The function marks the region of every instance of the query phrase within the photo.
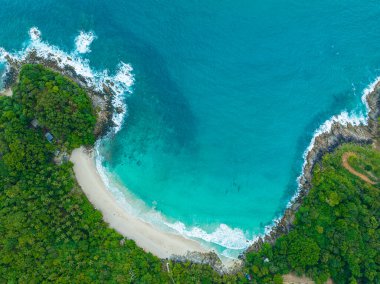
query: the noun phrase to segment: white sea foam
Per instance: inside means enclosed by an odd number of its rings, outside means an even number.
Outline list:
[[[297,180],[298,180],[298,189],[296,193],[288,203],[289,208],[298,196],[301,188],[300,181],[304,173],[305,168],[307,164],[307,157],[310,151],[314,148],[317,137],[325,133],[331,132],[332,127],[336,122],[344,126],[350,125],[355,126],[368,124],[368,114],[370,110],[367,99],[368,95],[374,91],[376,86],[380,81],[380,75],[370,84],[364,89],[362,93],[361,100],[364,105],[366,110],[364,114],[359,112],[359,114],[354,112],[348,113],[346,110],[341,112],[339,115],[335,115],[330,118],[323,123],[314,133],[310,143],[303,155],[304,162],[303,164],[301,173]]]
[[[76,51],[79,53],[83,54],[91,52],[90,46],[95,39],[97,38],[93,31],[88,32],[80,31],[80,33],[75,39],[75,43]]]
[[[130,65],[123,62],[119,63],[116,73],[112,76],[108,70],[98,71],[91,69],[89,60],[81,58],[79,53],[88,49],[90,44],[95,37],[94,33],[83,33],[82,31],[76,39],[76,45],[77,49],[70,53],[66,53],[57,47],[41,39],[41,32],[35,27],[29,29],[30,41],[26,48],[15,53],[7,52],[4,48],[0,48],[0,61],[4,62],[7,55],[12,59],[19,61],[25,60],[27,56],[33,52],[39,57],[56,62],[57,65],[62,68],[69,66],[74,69],[77,74],[83,77],[87,85],[98,91],[102,91],[104,86],[110,88],[115,94],[112,99],[112,102],[119,111],[113,115],[113,120],[115,124],[114,133],[120,129],[126,115],[127,109],[125,102],[125,96],[131,92],[131,87],[134,83],[134,79],[132,73],[133,69]]]
[[[333,116],[329,119],[324,122],[315,132],[309,145],[303,155],[304,161],[305,159],[303,169],[306,165],[306,159],[308,154],[312,149],[314,146],[316,138],[322,134],[331,132],[332,126],[336,123],[338,123],[344,126],[350,125],[355,126],[357,126],[361,124],[365,124],[368,122],[367,121],[366,117],[362,114],[358,115],[354,113],[349,114],[347,111],[342,111],[339,115],[335,115]]]
[[[8,53],[4,48],[0,47],[0,62],[2,63],[6,63],[6,59],[5,58]]]
[[[122,62],[118,66],[118,70],[116,74],[111,80],[118,82],[118,84],[111,87],[116,95],[113,97],[112,104],[116,107],[118,111],[113,113],[113,117],[112,119],[115,125],[113,132],[116,133],[121,129],[121,127],[127,113],[127,106],[124,101],[124,90],[130,90],[130,89],[134,82],[133,76],[131,76],[133,70],[131,65]]]
[[[346,110],[337,115],[333,116],[318,127],[318,128],[314,133],[310,143],[303,154],[303,158],[304,162],[302,166],[301,175],[297,178],[298,184],[298,188],[296,192],[288,203],[286,208],[290,208],[299,195],[301,190],[301,186],[300,182],[302,177],[303,177],[305,168],[307,164],[307,157],[310,151],[314,148],[317,137],[325,133],[331,132],[332,127],[336,122],[344,126],[350,125],[355,126],[368,124],[368,114],[370,110],[367,99],[368,95],[374,91],[376,86],[380,81],[380,75],[370,84],[364,89],[362,93],[361,100],[364,105],[366,110],[365,114],[361,113],[355,113],[353,110],[350,114]],[[282,214],[280,217],[273,219],[272,224],[265,227],[265,231],[263,235],[259,235],[258,237],[262,237],[269,234],[279,223],[282,220],[283,216]]]
[[[229,249],[240,250],[247,248],[252,242],[248,240],[242,230],[237,228],[233,229],[225,224],[221,224],[217,227],[215,231],[208,233],[204,230],[198,227],[194,227],[188,228],[181,222],[177,222],[173,223],[165,222],[166,225],[174,230],[180,234],[186,236],[190,238],[200,239],[204,241],[222,246]]]
[[[368,95],[374,92],[376,86],[380,81],[380,76],[378,76],[374,81],[363,90],[361,99],[366,108],[366,118],[368,121],[368,117],[367,117],[370,110],[367,99]]]
[[[317,137],[325,133],[331,132],[332,127],[336,122],[344,126],[350,125],[355,126],[368,124],[368,114],[370,110],[367,99],[368,95],[374,91],[376,86],[380,81],[380,75],[370,84],[363,90],[361,98],[362,103],[364,104],[366,109],[365,114],[361,113],[357,113],[353,112],[349,113],[345,110],[339,114],[333,116],[318,127],[318,128],[314,133],[310,143],[303,154],[303,158],[304,162],[302,168],[301,175],[297,178],[298,184],[298,188],[295,194],[287,204],[287,208],[291,207],[294,201],[296,200],[300,193],[301,187],[300,181],[304,174],[304,171],[307,164],[307,157],[310,151],[314,148]],[[273,228],[277,226],[284,216],[282,215],[272,220],[272,224],[265,227],[265,231],[263,235],[258,235],[253,242],[259,237],[263,237],[271,232]]]
[[[41,36],[41,33],[37,27],[32,27],[29,31],[29,33],[31,40],[36,41],[34,40],[39,40]]]
[[[226,248],[225,252],[227,257],[231,257],[227,250],[237,251],[238,250],[242,251],[251,245],[255,241],[246,237],[246,234],[240,229],[236,228],[232,228],[225,224],[220,224],[213,232],[207,232],[203,229],[199,227],[188,227],[183,223],[179,221],[175,222],[171,222],[162,214],[153,208],[148,206],[141,200],[137,198],[122,185],[116,181],[116,179],[103,165],[104,160],[99,151],[101,146],[102,141],[98,141],[95,148],[96,152],[96,168],[107,188],[114,195],[121,206],[128,212],[133,214],[140,219],[164,230],[181,235],[187,239],[201,240],[206,243],[213,244]],[[231,254],[235,257],[238,256],[232,252]]]

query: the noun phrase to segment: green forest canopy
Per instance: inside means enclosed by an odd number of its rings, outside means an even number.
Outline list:
[[[314,168],[313,186],[296,215],[294,229],[288,234],[278,239],[273,247],[267,245],[258,253],[248,254],[246,265],[252,274],[256,271],[264,278],[271,278],[271,274],[278,272],[282,274],[292,271],[310,276],[319,283],[324,283],[330,276],[337,283],[380,283],[380,232],[379,227],[380,213],[379,184],[372,185],[349,173],[342,165],[342,155],[346,152],[353,152],[357,154],[356,160],[349,163],[358,171],[363,171],[366,175],[379,177],[380,163],[380,153],[369,146],[360,146],[347,144],[342,146],[333,153],[325,155],[321,163]],[[270,262],[263,262],[267,257]]]
[[[19,83],[14,86],[14,97],[0,97],[0,283],[9,282],[39,283],[43,282],[84,283],[104,282],[119,283],[282,283],[281,275],[293,271],[299,274],[306,274],[322,284],[329,276],[337,283],[380,283],[379,185],[370,185],[348,172],[341,164],[342,153],[349,151],[356,153],[357,157],[350,160],[350,165],[359,172],[379,178],[380,170],[380,153],[371,148],[354,145],[344,145],[333,153],[324,156],[323,160],[314,170],[313,187],[296,215],[294,228],[289,234],[279,238],[273,246],[267,244],[258,252],[247,253],[245,265],[241,271],[234,274],[220,275],[209,266],[191,263],[170,263],[170,275],[166,270],[166,262],[142,250],[132,240],[127,240],[103,223],[101,213],[94,209],[76,183],[70,162],[58,165],[53,162],[54,151],[64,148],[69,151],[81,145],[93,145],[94,138],[95,113],[85,91],[72,81],[39,65],[25,65],[21,70]],[[49,130],[56,138],[55,143],[49,143],[43,135]],[[36,117],[42,127],[35,129],[30,124]]]
[[[57,140],[67,143],[70,149],[74,149],[82,145],[90,145],[94,143],[95,139],[93,132],[96,119],[91,101],[84,90],[67,78],[57,73],[51,71],[40,65],[24,65],[20,73],[20,81],[14,89],[14,98],[17,103],[23,106],[22,113],[25,118],[31,120],[36,118],[40,126],[45,128],[50,131]]]

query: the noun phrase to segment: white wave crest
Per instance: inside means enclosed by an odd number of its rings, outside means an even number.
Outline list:
[[[287,206],[289,208],[299,195],[301,188],[301,180],[304,174],[305,169],[307,165],[307,158],[310,151],[314,148],[316,139],[321,135],[325,133],[330,133],[333,125],[336,123],[346,126],[348,125],[357,126],[363,124],[363,125],[367,124],[367,120],[366,116],[362,115],[358,115],[352,112],[350,115],[347,111],[343,111],[338,115],[333,116],[322,124],[319,127],[314,133],[312,138],[308,146],[303,154],[303,162],[301,174],[298,176],[297,180],[298,184],[298,188],[296,194],[292,197]]]
[[[109,86],[115,94],[112,99],[112,103],[114,107],[117,111],[113,113],[112,119],[115,125],[113,129],[113,133],[117,133],[121,128],[123,122],[127,113],[127,106],[125,102],[124,94],[124,90],[128,90],[131,91],[131,88],[134,82],[133,76],[131,75],[133,70],[132,66],[121,61],[118,66],[117,72],[114,76],[109,78],[112,82],[119,82],[116,84],[110,84]]]
[[[33,27],[29,30],[29,34],[32,41],[39,40],[41,36],[41,33],[37,27]]]
[[[242,230],[237,228],[233,229],[225,224],[220,224],[214,232],[208,233],[204,230],[198,227],[193,227],[189,229],[181,222],[169,223],[165,222],[166,225],[174,230],[180,234],[187,237],[192,238],[200,239],[207,242],[216,244],[224,247],[228,249],[239,250],[246,249],[253,241],[248,240]]]
[[[380,81],[380,77],[377,77],[368,87],[364,89],[362,94],[361,101],[365,105],[366,109],[365,114],[358,114],[354,112],[349,113],[345,110],[340,113],[340,114],[332,116],[331,118],[327,120],[316,129],[310,142],[303,154],[303,163],[301,173],[297,179],[298,184],[298,188],[296,192],[288,203],[286,208],[290,208],[295,201],[299,195],[301,191],[301,180],[304,174],[305,169],[307,165],[307,157],[310,151],[314,148],[316,139],[321,135],[325,133],[330,133],[335,122],[344,126],[351,125],[353,126],[366,125],[368,124],[368,114],[370,110],[367,100],[367,96],[374,91],[375,87]],[[263,235],[259,235],[256,237],[263,237],[268,234],[279,224],[283,217],[283,214],[279,217],[273,219],[271,224],[265,227],[265,231]]]
[[[61,69],[69,66],[75,70],[76,74],[81,76],[85,81],[87,86],[91,87],[98,91],[103,91],[104,86],[112,90],[115,94],[112,99],[118,112],[113,115],[113,120],[115,127],[112,131],[115,133],[119,131],[125,118],[127,110],[125,102],[125,96],[131,92],[131,87],[134,82],[134,78],[132,74],[133,69],[130,65],[123,62],[120,62],[114,75],[109,74],[109,70],[98,71],[91,69],[89,60],[81,58],[77,50],[70,53],[66,53],[57,47],[46,42],[41,39],[41,33],[36,26],[29,30],[30,42],[26,48],[15,53],[10,53],[0,46],[0,61],[6,62],[5,56],[8,56],[12,59],[18,61],[24,61],[30,53],[35,52],[37,56],[44,59],[54,61]],[[89,40],[80,45],[80,49],[89,47]],[[84,38],[88,39],[88,34],[81,32],[77,38]],[[94,38],[95,36],[92,32]]]
[[[76,51],[79,53],[83,54],[91,52],[90,47],[90,46],[95,39],[97,38],[93,31],[88,32],[80,31],[80,33],[75,39],[75,43]]]
[[[367,123],[367,118],[363,115],[358,115],[354,113],[349,114],[347,111],[342,111],[339,115],[335,115],[331,117],[331,118],[327,120],[315,131],[311,141],[308,147],[304,153],[303,156],[304,159],[306,164],[306,159],[308,154],[312,149],[314,146],[316,138],[322,134],[331,132],[332,126],[336,123],[346,126],[349,125],[356,126]],[[306,165],[305,163],[304,166]]]
[[[380,76],[379,75],[376,79],[363,90],[361,99],[363,104],[365,105],[366,109],[366,116],[367,120],[369,118],[367,117],[370,110],[367,99],[368,95],[375,91],[375,87],[379,84],[380,80]]]
[[[335,115],[326,121],[314,132],[313,136],[309,145],[303,154],[303,158],[304,162],[302,168],[301,175],[297,178],[298,184],[298,189],[296,193],[288,203],[287,207],[290,207],[295,200],[298,196],[301,190],[301,186],[300,182],[304,173],[305,168],[307,164],[307,157],[310,151],[314,148],[317,137],[325,133],[331,132],[332,126],[336,123],[340,124],[344,126],[351,125],[353,126],[366,125],[368,124],[368,114],[370,110],[367,99],[368,95],[374,91],[376,86],[380,81],[380,75],[370,84],[364,89],[362,93],[361,100],[364,105],[366,109],[365,114],[358,114],[354,112],[349,113],[346,111],[342,111],[339,115]]]
[[[117,182],[117,178],[112,175],[103,165],[104,158],[100,153],[100,149],[102,141],[97,141],[95,149],[96,153],[96,157],[95,161],[97,170],[107,188],[116,198],[117,202],[121,205],[123,209],[144,221],[165,231],[168,231],[182,236],[189,239],[197,240],[201,240],[210,244],[215,244],[227,248],[224,252],[226,257],[236,258],[237,256],[236,251],[241,251],[249,247],[256,239],[250,240],[241,229],[236,228],[232,228],[225,224],[221,224],[213,231],[209,233],[203,229],[198,227],[193,227],[189,228],[183,223],[178,221],[173,223],[167,220],[163,214],[148,206],[141,200],[136,197],[126,188],[122,184]]]

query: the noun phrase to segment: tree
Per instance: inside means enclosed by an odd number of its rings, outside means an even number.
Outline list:
[[[320,249],[317,243],[313,240],[307,237],[300,235],[294,231],[289,233],[287,237],[288,243],[289,241],[288,247],[289,247],[287,256],[289,263],[293,269],[300,268],[304,269],[308,266],[314,265],[318,263],[320,253]]]

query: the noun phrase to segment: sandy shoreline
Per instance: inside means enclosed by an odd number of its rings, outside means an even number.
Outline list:
[[[0,90],[0,96],[6,96],[11,97],[13,94],[13,92],[11,88],[6,88],[8,89]]]
[[[151,253],[161,258],[168,258],[173,255],[184,255],[189,251],[206,252],[208,251],[195,241],[187,239],[181,236],[165,232],[155,228],[149,224],[143,221],[129,213],[120,206],[112,194],[108,191],[98,173],[93,159],[81,148],[73,151],[72,155],[70,159],[74,164],[74,170],[76,178],[86,196],[96,209],[102,212],[104,221],[121,234],[126,237],[135,241],[138,246]]]

